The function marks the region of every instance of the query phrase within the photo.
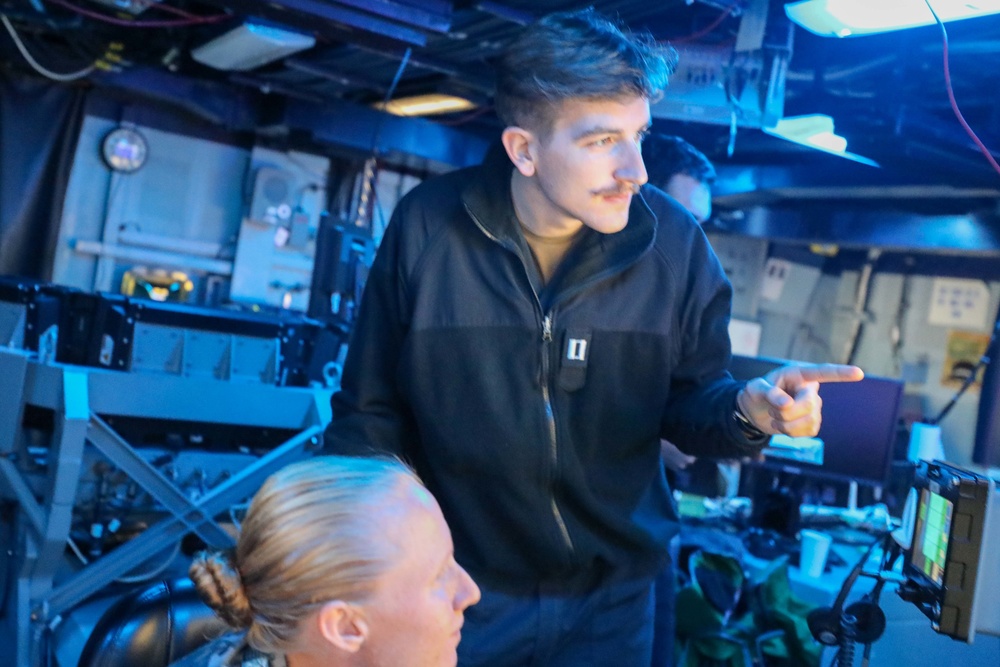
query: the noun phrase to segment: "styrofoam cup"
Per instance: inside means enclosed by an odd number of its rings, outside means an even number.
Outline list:
[[[938,460],[945,460],[940,426],[927,424],[915,421],[911,426],[911,434],[908,449],[908,459],[914,461],[925,460],[929,461]]]
[[[827,534],[812,530],[801,530],[800,535],[800,570],[805,573],[808,577],[815,578],[822,576],[832,541],[832,537]]]

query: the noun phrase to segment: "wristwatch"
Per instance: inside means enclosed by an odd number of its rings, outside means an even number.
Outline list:
[[[767,435],[755,425],[742,411],[739,404],[738,399],[734,399],[733,418],[742,433],[750,440],[759,440]]]

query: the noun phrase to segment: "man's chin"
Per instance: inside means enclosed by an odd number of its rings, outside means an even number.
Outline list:
[[[613,234],[621,231],[627,226],[628,220],[627,215],[619,217],[617,216],[611,217],[611,216],[597,220],[586,221],[586,226],[595,231],[604,234]]]

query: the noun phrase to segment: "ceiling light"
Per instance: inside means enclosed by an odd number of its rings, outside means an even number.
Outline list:
[[[806,0],[785,5],[786,14],[795,23],[819,36],[838,37],[859,36],[933,24],[935,20],[924,0],[816,0]],[[1000,13],[1000,0],[931,0],[931,6],[943,22]]]
[[[819,114],[808,115],[782,118],[773,128],[762,128],[765,133],[815,149],[875,167],[880,166],[868,158],[852,153],[847,152],[847,139],[834,133],[834,122],[831,116]]]
[[[315,43],[315,37],[274,26],[250,23],[246,23],[192,50],[191,55],[194,60],[216,69],[228,71],[247,71],[274,61],[296,52],[312,47]]]
[[[458,112],[475,108],[476,104],[463,98],[444,94],[433,93],[395,99],[388,102],[375,105],[376,108],[398,116],[422,116]]]

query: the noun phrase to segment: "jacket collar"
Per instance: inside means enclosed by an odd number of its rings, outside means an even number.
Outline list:
[[[513,165],[507,156],[502,144],[497,140],[489,148],[481,165],[475,170],[473,178],[463,189],[462,198],[466,208],[485,233],[508,247],[519,247],[520,230],[510,191],[510,182]]]
[[[484,233],[515,252],[522,246],[520,226],[514,209],[510,188],[510,180],[513,167],[501,143],[497,141],[491,145],[480,167],[474,171],[474,176],[463,190],[462,196],[464,204]],[[639,195],[633,197],[629,212],[629,222],[623,230],[614,234],[588,233],[582,242],[577,266],[572,269],[572,278],[579,282],[589,277],[619,271],[634,262],[651,247],[655,239],[657,219],[640,191]]]

